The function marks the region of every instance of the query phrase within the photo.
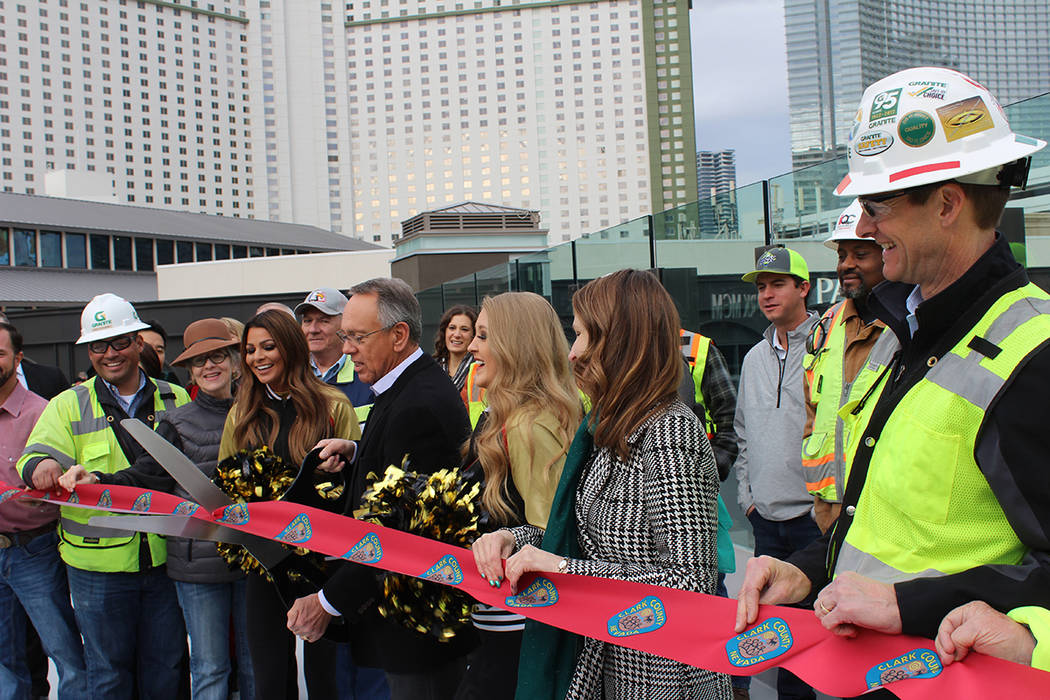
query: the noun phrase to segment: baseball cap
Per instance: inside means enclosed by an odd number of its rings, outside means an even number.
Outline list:
[[[341,315],[348,300],[341,292],[332,288],[319,288],[310,292],[302,303],[298,304],[294,310],[297,316],[302,314],[307,307],[312,307],[329,316]]]
[[[796,276],[808,282],[809,278],[808,267],[803,257],[796,251],[778,247],[767,250],[756,260],[755,269],[743,275],[742,280],[746,282],[754,282],[759,274],[764,272]]]

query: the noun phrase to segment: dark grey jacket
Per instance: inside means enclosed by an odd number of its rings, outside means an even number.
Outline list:
[[[222,400],[199,391],[195,400],[165,413],[156,426],[157,432],[181,451],[210,478],[214,476],[222,433],[226,417],[232,405],[232,399]],[[232,571],[218,554],[214,542],[167,537],[167,570],[170,578],[179,581],[198,583],[222,583],[237,580],[244,575],[238,571]],[[147,454],[143,454],[131,467],[109,475],[98,474],[103,482],[121,484],[169,492],[189,499],[189,495]]]

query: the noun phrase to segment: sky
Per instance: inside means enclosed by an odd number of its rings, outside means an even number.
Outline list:
[[[697,148],[701,150],[736,149],[737,186],[791,171],[783,0],[694,0],[690,18]]]

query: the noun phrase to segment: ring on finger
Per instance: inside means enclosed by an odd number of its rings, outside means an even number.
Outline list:
[[[836,606],[832,605],[830,609],[825,605],[823,601],[818,601],[818,603],[820,607],[825,613],[826,614],[830,614],[834,608]]]

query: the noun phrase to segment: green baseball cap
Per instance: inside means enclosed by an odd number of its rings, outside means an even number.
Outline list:
[[[803,257],[796,251],[778,247],[767,250],[756,260],[755,270],[742,275],[743,282],[754,282],[759,274],[764,272],[796,276],[808,282],[809,278],[808,267]]]

